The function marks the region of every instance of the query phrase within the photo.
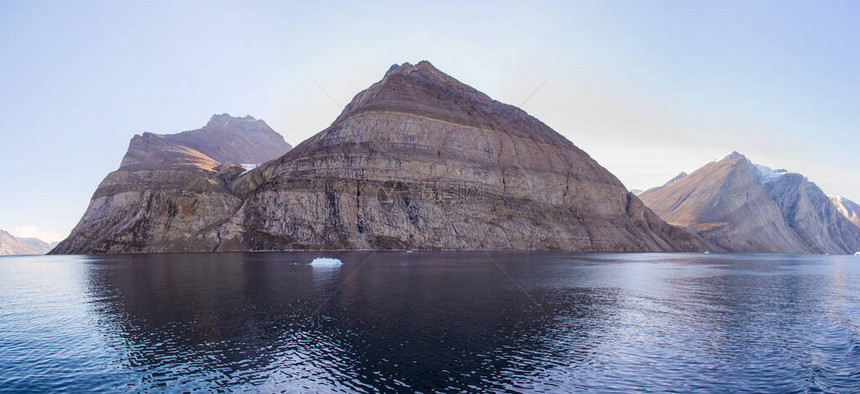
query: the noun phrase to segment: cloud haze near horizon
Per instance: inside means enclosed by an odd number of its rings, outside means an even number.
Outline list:
[[[355,94],[380,79],[391,64],[427,59],[441,70],[500,101],[520,106],[574,142],[631,188],[643,189],[661,184],[682,170],[689,172],[735,149],[761,164],[801,172],[828,192],[860,200],[860,182],[856,179],[860,92],[860,46],[856,45],[860,7],[856,1],[817,2],[653,1],[511,3],[507,2],[424,2],[384,1],[372,3],[196,2],[41,2],[7,1],[0,4],[0,65],[1,167],[0,229],[35,228],[46,237],[63,237],[76,224],[102,177],[117,168],[132,135],[143,132],[170,133],[202,127],[213,113],[249,114],[265,120],[294,145],[328,126]]]

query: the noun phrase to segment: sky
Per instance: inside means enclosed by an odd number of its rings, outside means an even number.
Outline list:
[[[215,112],[262,118],[293,146],[327,127],[354,95],[380,79],[392,64],[428,60],[441,70],[500,101],[519,106],[563,135],[616,175],[630,189],[643,189],[663,183],[681,171],[689,172],[736,149],[759,164],[803,173],[828,193],[859,200],[860,136],[860,3],[856,0],[788,1],[560,1],[556,2],[462,1],[297,2],[277,1],[3,1],[0,7],[0,228],[18,236],[35,236],[51,242],[63,239],[80,219],[100,181],[118,167],[132,136],[143,132],[170,133],[201,128]]]

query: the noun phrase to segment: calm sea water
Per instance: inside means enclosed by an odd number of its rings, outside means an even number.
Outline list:
[[[242,391],[541,391],[564,392],[589,389],[600,391],[860,391],[860,257],[758,255],[447,253],[287,253],[279,254],[200,254],[91,257],[79,256],[0,257],[0,391],[186,391],[196,389]],[[340,267],[312,267],[309,262],[320,255],[342,259]]]

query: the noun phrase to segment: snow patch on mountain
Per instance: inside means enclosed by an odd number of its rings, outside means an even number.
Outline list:
[[[244,170],[242,174],[257,168],[263,163],[257,163],[255,164],[240,164],[243,168]]]
[[[779,179],[784,175],[788,173],[786,170],[782,169],[774,170],[766,166],[758,164],[752,163],[753,166],[756,170],[757,176],[759,183],[763,185],[769,183],[773,182]]]

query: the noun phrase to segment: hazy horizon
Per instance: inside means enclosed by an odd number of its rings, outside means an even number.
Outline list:
[[[828,193],[860,201],[860,183],[849,170],[860,168],[857,104],[860,100],[860,49],[855,42],[860,35],[860,4],[837,0],[817,2],[551,2],[520,4],[509,2],[441,3],[395,2],[314,4],[270,2],[37,3],[18,1],[0,2],[0,53],[4,53],[2,71],[0,168],[4,169],[0,199],[0,228],[20,237],[37,237],[49,242],[62,240],[82,216],[99,182],[118,166],[132,136],[143,132],[172,133],[203,127],[212,114],[251,115],[266,122],[294,146],[328,126],[355,94],[379,80],[391,64],[427,60],[444,72],[502,102],[519,106],[572,141],[615,175],[630,189],[645,189],[662,184],[682,171],[690,172],[732,151],[740,151],[756,163],[802,173]]]

